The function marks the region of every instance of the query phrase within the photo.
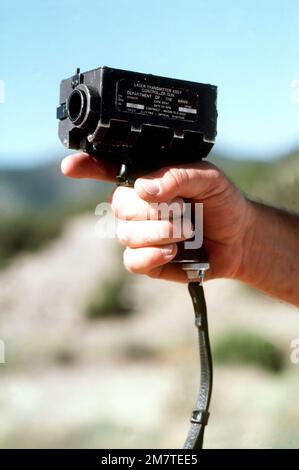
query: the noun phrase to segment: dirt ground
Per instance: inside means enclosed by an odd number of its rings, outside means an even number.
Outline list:
[[[95,216],[80,216],[69,223],[61,238],[37,253],[22,255],[0,273],[0,337],[5,343],[5,364],[0,364],[0,447],[137,448],[182,448],[198,386],[198,355],[192,308],[185,286],[129,274],[129,293],[134,299],[135,313],[129,317],[90,321],[83,313],[91,291],[122,270],[120,252],[114,240],[100,240],[95,235]],[[290,362],[282,374],[275,375],[248,367],[215,366],[211,416],[205,439],[205,447],[230,448],[299,447],[299,407],[297,401],[299,386],[299,366]],[[235,328],[257,331],[281,346],[289,358],[291,341],[299,335],[298,309],[266,297],[236,282],[217,280],[205,285],[212,343],[222,334]]]

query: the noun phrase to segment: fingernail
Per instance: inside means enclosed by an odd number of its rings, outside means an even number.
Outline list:
[[[61,165],[61,171],[64,175],[65,174],[68,172],[69,166],[67,158],[66,158],[62,160]]]
[[[160,188],[157,182],[158,181],[147,179],[139,179],[138,182],[145,192],[146,192],[151,195],[156,195],[160,192]]]
[[[173,254],[175,247],[175,245],[173,244],[169,244],[171,245],[166,245],[161,248],[162,254],[165,255],[169,255]]]

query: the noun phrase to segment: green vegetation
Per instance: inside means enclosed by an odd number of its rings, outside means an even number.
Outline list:
[[[60,234],[63,223],[63,218],[60,216],[47,215],[49,216],[42,216],[39,214],[29,212],[22,214],[15,214],[10,216],[2,217],[0,221],[0,267],[4,266],[15,256],[23,252],[36,250],[56,237]]]
[[[76,357],[74,352],[66,347],[62,347],[62,348],[57,350],[54,354],[53,358],[56,363],[62,366],[72,366],[76,361]]]
[[[0,217],[0,268],[5,266],[16,256],[24,252],[28,252],[38,250],[60,235],[67,220],[78,214],[88,210],[92,213],[96,205],[96,201],[85,201],[78,205],[70,205],[61,209],[56,211],[52,210],[26,210],[22,212],[12,212],[11,214]]]
[[[6,265],[15,256],[25,251],[32,251],[40,248],[59,235],[67,219],[79,213],[87,211],[92,213],[99,202],[107,199],[110,188],[108,184],[92,181],[77,181],[66,178],[61,175],[59,162],[31,169],[17,170],[1,170],[0,175],[0,209],[1,213],[0,224],[0,268]],[[250,197],[290,210],[299,212],[299,154],[298,152],[270,162],[247,160],[234,160],[217,155],[209,158],[227,174],[238,187]]]
[[[217,166],[222,169],[229,178],[242,190],[247,193],[251,193],[256,183],[256,182],[266,177],[268,172],[274,164],[272,162],[270,163],[261,161],[249,160],[233,160],[225,157],[217,156],[213,156],[210,160]]]
[[[224,171],[227,175],[245,194],[254,199],[262,201],[292,211],[299,212],[299,151],[292,154],[286,155],[278,159],[268,162],[249,160],[234,160],[219,156],[212,157],[211,160]]]
[[[127,291],[127,276],[125,272],[123,275],[120,275],[112,280],[104,282],[93,291],[90,299],[86,307],[86,317],[92,320],[116,316],[126,316],[133,311],[132,305],[128,298]]]
[[[60,234],[66,221],[77,214],[88,211],[92,213],[99,202],[107,199],[107,195],[110,190],[108,185],[93,181],[78,181],[65,178],[60,171],[60,162],[34,168],[22,169],[0,170],[0,268],[5,266],[16,256],[23,252],[34,251],[44,246]]]
[[[41,208],[37,209],[27,209],[23,211],[13,211],[0,217],[0,269],[5,266],[16,256],[24,252],[35,251],[42,247],[60,235],[65,224],[69,219],[81,213],[87,212],[94,213],[95,207],[101,200],[89,197],[77,203],[61,204],[60,209],[49,208],[42,210]]]
[[[213,350],[213,357],[216,363],[223,364],[244,364],[253,365],[268,371],[271,372],[281,372],[284,366],[284,359],[283,352],[274,344],[256,333],[241,330],[228,333],[216,341]]]
[[[149,360],[158,359],[159,357],[159,351],[148,345],[141,343],[130,343],[125,347],[123,351],[123,355],[127,358],[135,361],[138,360],[144,361],[145,360]]]

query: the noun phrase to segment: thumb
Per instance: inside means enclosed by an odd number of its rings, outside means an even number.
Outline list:
[[[139,196],[146,201],[151,202],[169,201],[178,196],[190,199],[204,199],[218,193],[223,190],[224,184],[227,180],[216,166],[206,161],[199,162],[180,166],[163,168],[136,180],[134,187]]]

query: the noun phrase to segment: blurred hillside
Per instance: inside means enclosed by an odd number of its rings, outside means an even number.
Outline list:
[[[184,440],[198,385],[198,349],[192,309],[185,286],[126,273],[122,265],[121,252],[116,241],[98,239],[95,234],[97,218],[93,215],[96,204],[107,197],[112,187],[98,182],[67,179],[60,174],[60,163],[25,170],[1,170],[0,179],[0,338],[5,346],[5,364],[0,364],[1,383],[0,396],[0,447],[9,448],[123,448],[180,448]],[[299,388],[298,365],[290,363],[290,344],[299,331],[299,316],[296,308],[265,296],[236,282],[225,280],[214,280],[205,285],[208,307],[212,346],[215,362],[215,375],[210,422],[206,436],[206,447],[222,448],[277,447],[298,448],[299,437],[297,397]],[[299,211],[299,152],[271,162],[237,161],[214,155],[212,159],[248,196]]]
[[[17,212],[33,210],[38,211],[65,211],[67,207],[82,209],[88,207],[90,202],[94,203],[98,198],[102,199],[107,193],[107,184],[98,182],[81,180],[76,181],[66,178],[61,174],[60,167],[60,161],[58,158],[56,162],[37,167],[20,169],[8,169],[0,168],[0,212],[5,215]]]
[[[60,171],[60,161],[38,167],[27,169],[1,169],[0,177],[0,267],[6,265],[9,260],[19,253],[37,249],[59,235],[67,219],[76,214],[87,211],[92,212],[98,203],[107,199],[108,195],[112,188],[110,184],[87,180],[72,180],[63,176]],[[290,210],[299,211],[299,151],[271,162],[265,162],[249,160],[234,160],[218,155],[212,155],[211,160],[217,165],[249,196]]]
[[[122,265],[120,251],[115,240],[99,240],[95,235],[95,216],[79,215],[69,221],[59,237],[37,252],[19,255],[0,274],[0,337],[5,345],[5,364],[0,364],[1,387],[0,392],[0,448],[180,448],[186,435],[198,385],[199,375],[198,345],[191,302],[185,286],[126,273]],[[295,308],[258,294],[233,281],[217,280],[206,283],[205,290],[207,299],[212,348],[215,353],[214,388],[211,406],[211,417],[206,434],[205,447],[223,448],[298,447],[299,438],[297,397],[299,388],[298,367],[289,360],[291,342],[299,330],[298,312]],[[126,316],[119,308],[120,288],[133,306]],[[95,317],[95,294],[99,313]],[[107,295],[107,282],[111,288]],[[124,280],[120,286],[120,274]],[[243,356],[238,358],[241,349]]]
[[[48,210],[65,211],[67,207],[82,209],[88,208],[98,200],[103,200],[108,194],[110,185],[104,183],[87,180],[74,181],[64,177],[60,171],[60,162],[57,158],[57,161],[43,166],[26,169],[0,169],[0,210],[1,214],[31,210]],[[284,156],[273,161],[238,160],[219,155],[212,155],[209,159],[223,170],[238,186],[250,196],[263,199],[294,210],[298,209],[299,201],[299,151],[290,155]]]
[[[273,161],[233,160],[219,156],[214,156],[210,159],[229,176],[236,185],[250,197],[284,208],[299,212],[299,150],[291,154],[280,157]]]
[[[66,178],[60,172],[60,160],[56,162],[39,167],[20,169],[0,169],[0,268],[8,263],[13,257],[22,252],[35,250],[43,246],[50,241],[60,235],[62,229],[67,220],[76,214],[86,211],[93,211],[98,203],[107,199],[108,185],[94,181],[77,181]]]

